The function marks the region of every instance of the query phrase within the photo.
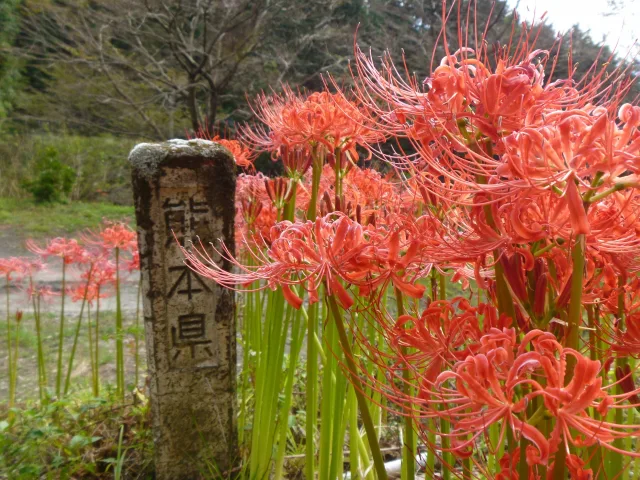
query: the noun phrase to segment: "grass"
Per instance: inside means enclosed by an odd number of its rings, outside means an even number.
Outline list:
[[[12,324],[12,339],[18,337],[20,342],[19,355],[17,397],[19,402],[28,402],[38,397],[37,364],[37,338],[35,333],[33,315],[27,311],[23,316],[18,336],[14,324]],[[104,387],[115,382],[115,313],[104,311],[101,315],[100,336],[100,377]],[[91,380],[89,367],[90,363],[88,341],[87,322],[85,317],[82,326],[74,363],[71,387],[72,391],[89,390]],[[58,314],[53,312],[43,314],[41,321],[45,360],[49,369],[49,387],[52,387],[53,377],[55,369],[55,354],[58,338]],[[125,359],[126,379],[128,383],[133,383],[135,368],[133,342],[135,332],[134,319],[130,316],[125,316],[124,322],[125,330]],[[64,366],[65,370],[75,331],[77,315],[67,315],[64,341]],[[4,373],[6,366],[0,365],[0,403],[6,402],[8,383]],[[144,341],[141,341],[140,364],[140,371],[144,372],[146,368],[144,346]],[[0,364],[7,358],[6,341],[1,341],[0,346]],[[3,339],[6,331],[6,320],[0,319],[0,335]],[[139,337],[143,339],[143,331]]]
[[[9,478],[17,480],[38,478],[65,479],[116,479],[116,471],[121,470],[121,478],[136,479],[153,479],[153,442],[150,427],[149,404],[145,397],[124,405],[115,403],[115,398],[91,398],[85,391],[60,400],[52,400],[45,405],[25,404],[8,412],[4,406],[0,404],[0,478]]]
[[[36,204],[31,200],[0,197],[0,228],[10,230],[12,234],[25,238],[40,238],[73,233],[90,228],[96,228],[105,220],[126,220],[133,221],[134,211],[133,206],[123,206],[100,202],[75,202],[63,204]]]

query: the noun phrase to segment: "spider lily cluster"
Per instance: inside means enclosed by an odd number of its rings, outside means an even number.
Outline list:
[[[363,425],[372,456],[352,441],[352,474],[386,476],[378,450],[379,431],[370,417],[382,407],[405,418],[403,477],[412,479],[417,443],[428,450],[426,470],[450,478],[609,478],[639,475],[637,357],[640,352],[640,222],[640,107],[622,101],[630,86],[623,71],[606,72],[594,66],[583,78],[555,78],[556,54],[535,48],[535,30],[523,25],[508,46],[468,45],[469,15],[457,6],[459,33],[456,43],[442,33],[443,58],[423,82],[404,74],[386,56],[379,63],[356,47],[352,90],[344,91],[333,80],[322,93],[302,94],[285,87],[282,94],[260,95],[252,108],[262,125],[243,128],[239,140],[256,152],[267,151],[285,166],[283,178],[267,179],[248,170],[238,178],[236,257],[226,245],[197,245],[184,251],[188,263],[199,273],[247,295],[253,316],[265,312],[258,292],[268,293],[267,318],[278,312],[272,295],[279,295],[294,310],[285,317],[295,323],[296,310],[303,309],[307,324],[307,412],[307,478],[315,472],[313,441],[317,426],[316,383],[336,389],[341,383],[317,379],[316,360],[332,350],[349,382],[335,411],[346,419],[333,422],[333,436],[343,435],[348,423],[352,437]],[[322,417],[320,463],[327,445],[341,458],[341,444],[322,441],[326,418]],[[362,166],[372,156],[386,163],[386,175]],[[325,322],[324,346],[315,340],[318,317]],[[218,268],[217,259],[227,257],[236,266],[231,273]],[[456,8],[443,4],[443,17],[455,20]],[[268,470],[269,459],[251,465],[257,473]],[[264,319],[270,329],[278,317]]]
[[[17,288],[24,291],[25,297],[19,304],[20,308],[26,307],[33,315],[37,347],[37,360],[39,399],[44,402],[52,396],[61,397],[70,391],[75,355],[80,341],[88,346],[91,371],[91,388],[94,396],[100,396],[100,341],[102,337],[100,301],[112,295],[116,297],[115,339],[116,349],[116,395],[123,400],[125,392],[124,367],[124,343],[126,335],[123,329],[123,319],[120,297],[122,275],[126,275],[140,269],[136,233],[124,223],[107,224],[99,231],[86,233],[80,240],[58,237],[49,241],[43,246],[32,240],[27,241],[27,247],[33,255],[0,259],[0,274],[5,277],[9,396],[9,406],[15,405],[19,368],[19,328],[25,328],[22,309],[14,317],[11,303],[10,288]],[[51,368],[51,354],[46,347],[42,323],[47,318],[42,316],[50,300],[56,296],[60,297],[59,329],[55,357],[55,368]],[[73,331],[73,342],[67,356],[65,346],[65,323],[71,316],[64,311],[68,300],[80,303],[81,307]],[[62,282],[59,291],[37,281],[37,273],[47,268],[49,264],[60,264]],[[136,386],[138,382],[138,361],[139,329],[137,325],[134,337]],[[70,269],[75,269],[80,281],[69,282]],[[80,340],[80,334],[84,318],[86,322],[87,338]]]

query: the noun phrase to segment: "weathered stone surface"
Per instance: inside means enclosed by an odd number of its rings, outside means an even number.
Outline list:
[[[234,161],[226,150],[217,144],[202,140],[175,140],[160,144],[140,144],[133,149],[130,155],[140,254],[148,366],[151,382],[150,395],[156,453],[156,470],[158,480],[197,479],[206,461],[223,472],[231,468],[237,457],[237,441],[235,405],[236,352],[233,293],[196,274],[185,266],[178,242],[187,247],[199,237],[204,245],[221,239],[231,247],[234,242],[234,207],[235,185]],[[215,258],[223,268],[231,269],[229,263]]]

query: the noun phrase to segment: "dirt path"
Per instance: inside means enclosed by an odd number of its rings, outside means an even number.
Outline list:
[[[35,256],[25,248],[25,239],[21,233],[14,228],[0,225],[0,258],[16,256]],[[41,285],[50,287],[54,292],[59,293],[62,287],[62,273],[60,259],[52,258],[47,263],[47,268],[35,276],[35,280]],[[131,274],[123,275],[121,286],[122,306],[123,310],[129,312],[136,312],[137,290],[139,279],[139,273],[135,272]],[[27,312],[31,307],[24,289],[13,285],[10,291],[10,300],[13,310],[19,309]],[[67,273],[67,286],[72,287],[82,284],[79,271],[75,267],[71,267]],[[109,294],[108,298],[101,300],[101,307],[106,311],[115,309],[115,298],[112,289],[104,292]],[[60,311],[60,297],[54,297],[48,302],[47,309],[51,311]],[[65,305],[65,309],[71,313],[79,313],[81,302],[75,302],[68,301]],[[5,286],[3,282],[0,286],[4,305]]]

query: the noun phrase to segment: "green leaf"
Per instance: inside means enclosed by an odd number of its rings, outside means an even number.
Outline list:
[[[39,429],[32,429],[27,433],[26,438],[29,439],[35,439],[42,438],[45,436],[43,431]]]
[[[76,450],[80,448],[84,447],[91,443],[89,438],[83,435],[74,435],[71,440],[69,444],[69,448]]]

